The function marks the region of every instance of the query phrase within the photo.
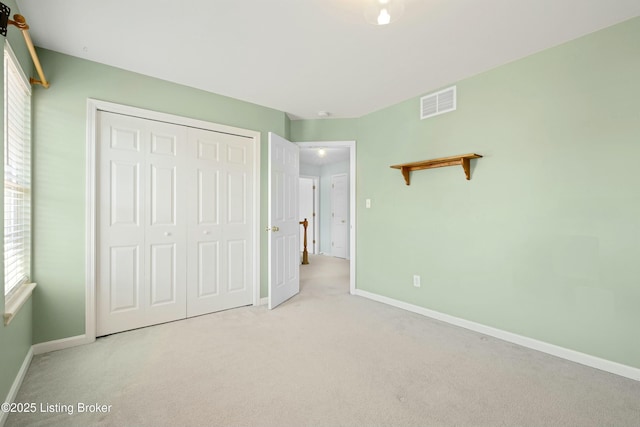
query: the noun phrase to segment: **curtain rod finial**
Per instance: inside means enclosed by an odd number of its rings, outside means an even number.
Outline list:
[[[29,25],[27,24],[25,19],[23,15],[17,14],[16,14],[12,17],[14,18],[13,20],[9,20],[9,24],[15,25],[17,27],[22,30],[27,30],[29,29]]]

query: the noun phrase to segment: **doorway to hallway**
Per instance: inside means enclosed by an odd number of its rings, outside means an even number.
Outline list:
[[[345,258],[349,263],[349,292],[353,294],[355,290],[356,214],[355,176],[356,154],[355,141],[324,141],[320,142],[300,142],[300,177],[318,177],[318,184],[316,188],[317,200],[315,207],[315,242],[314,249],[316,254],[331,257]],[[311,230],[308,230],[308,242],[313,242],[310,238]],[[301,209],[301,222],[304,215]],[[308,249],[313,245],[308,244]]]

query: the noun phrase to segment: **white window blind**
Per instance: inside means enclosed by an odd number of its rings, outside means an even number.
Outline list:
[[[31,91],[30,86],[7,42],[5,40],[4,57],[4,191],[4,257],[5,295],[23,283],[30,281],[31,221],[31,140],[30,136],[31,118]]]

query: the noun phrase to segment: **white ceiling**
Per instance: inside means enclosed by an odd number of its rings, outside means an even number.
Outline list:
[[[368,24],[363,19],[363,0],[16,0],[31,29],[31,35],[36,45],[75,56],[198,88],[287,112],[291,118],[316,118],[319,111],[329,111],[332,117],[358,117],[522,57],[639,15],[640,0],[406,0],[405,15],[398,21],[382,28]]]
[[[331,148],[321,147],[316,147],[310,148],[300,147],[300,163],[310,165],[321,166],[349,160],[350,153],[349,148],[343,147],[335,147]],[[324,155],[320,157],[319,152],[320,149],[324,150]]]

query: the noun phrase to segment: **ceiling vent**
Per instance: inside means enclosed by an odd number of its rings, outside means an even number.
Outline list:
[[[452,111],[456,110],[456,86],[453,86],[425,96],[421,98],[421,119],[424,119]]]

